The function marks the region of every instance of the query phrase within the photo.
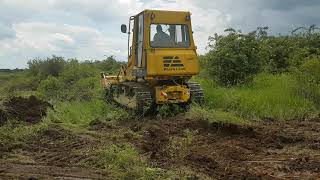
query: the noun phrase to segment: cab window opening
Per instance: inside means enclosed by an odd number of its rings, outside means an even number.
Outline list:
[[[175,24],[151,24],[150,27],[150,43],[151,47],[174,48],[186,48],[190,46],[189,34],[188,27],[187,25]]]

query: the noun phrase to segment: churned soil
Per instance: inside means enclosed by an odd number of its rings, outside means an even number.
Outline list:
[[[188,169],[192,177],[200,178],[207,177],[217,179],[307,179],[320,178],[320,121],[264,122],[250,126],[244,126],[231,124],[217,123],[209,123],[203,120],[190,119],[179,117],[160,120],[150,120],[143,123],[127,123],[131,129],[138,132],[142,135],[141,139],[134,142],[141,151],[149,160],[153,166],[168,169]],[[191,136],[186,132],[192,132]],[[188,139],[192,139],[187,144]]]
[[[53,108],[53,106],[49,103],[41,100],[34,96],[31,96],[27,98],[23,97],[13,97],[4,102],[3,105],[4,109],[0,109],[0,125],[5,123],[4,122],[8,119],[14,119],[20,121],[31,123],[36,123],[40,122],[43,116],[46,116],[47,109],[49,108]]]
[[[47,129],[43,131],[35,137],[31,139],[26,143],[14,148],[10,150],[12,152],[0,152],[0,175],[0,179],[68,179],[105,179],[109,176],[103,170],[95,168],[90,168],[81,165],[92,159],[89,153],[83,153],[84,150],[89,150],[91,148],[95,148],[97,144],[94,139],[81,135],[75,134],[57,125],[50,125]]]
[[[320,121],[317,119],[310,121],[292,120],[294,121],[280,122],[272,121],[255,123],[254,125],[239,125],[220,123],[210,123],[202,119],[189,119],[182,116],[178,116],[173,118],[136,120],[128,119],[116,122],[92,124],[90,136],[66,130],[58,125],[51,126],[23,145],[12,150],[10,154],[19,154],[19,157],[28,157],[28,162],[15,161],[3,157],[0,161],[0,178],[39,177],[47,178],[58,177],[70,179],[105,179],[112,176],[106,174],[98,167],[82,167],[83,164],[90,164],[94,158],[91,152],[103,145],[110,144],[133,143],[138,150],[141,156],[146,159],[150,167],[156,167],[175,172],[179,175],[193,179],[320,179]]]

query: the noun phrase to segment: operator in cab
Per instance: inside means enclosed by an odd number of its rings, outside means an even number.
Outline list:
[[[167,33],[163,32],[162,27],[161,25],[157,25],[156,28],[157,33],[154,35],[153,40],[153,45],[159,47],[171,47],[174,43],[172,39]]]

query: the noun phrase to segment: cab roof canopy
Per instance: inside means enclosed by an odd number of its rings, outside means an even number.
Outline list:
[[[150,23],[156,23],[173,24],[185,24],[190,22],[190,19],[191,13],[187,11],[177,11],[159,10],[149,10],[147,9],[138,14],[138,15],[143,13],[146,16],[143,18],[148,18],[150,21]]]

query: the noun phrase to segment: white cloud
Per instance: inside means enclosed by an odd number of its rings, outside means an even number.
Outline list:
[[[283,1],[244,0],[243,1],[223,0],[132,0],[32,0],[25,1],[21,0],[0,0],[0,68],[6,68],[25,67],[27,60],[36,57],[46,57],[54,54],[59,56],[72,57],[83,59],[87,59],[104,58],[105,55],[114,55],[123,61],[126,57],[127,37],[123,34],[121,34],[119,28],[121,23],[127,23],[130,15],[133,15],[145,9],[183,10],[192,12],[193,29],[196,44],[198,47],[198,52],[205,53],[205,48],[207,44],[207,37],[216,33],[222,33],[224,29],[231,26],[237,28],[247,30],[251,30],[258,26],[268,25],[277,32],[289,29],[295,24],[302,25],[319,22],[318,12],[320,5],[319,1],[313,0],[307,2],[295,0],[288,6],[289,0]]]
[[[124,50],[113,46],[115,45],[119,47],[117,40],[107,36],[96,29],[90,27],[86,27],[62,24],[35,22],[30,22],[28,23],[19,23],[14,25],[14,29],[16,33],[16,38],[11,40],[5,40],[1,42],[0,47],[1,50],[0,55],[0,65],[5,66],[9,64],[18,64],[22,67],[25,66],[28,59],[39,57],[46,57],[54,54],[70,58],[75,57],[83,59],[100,59],[104,57],[104,55],[112,55],[121,56],[121,53],[125,54]]]

